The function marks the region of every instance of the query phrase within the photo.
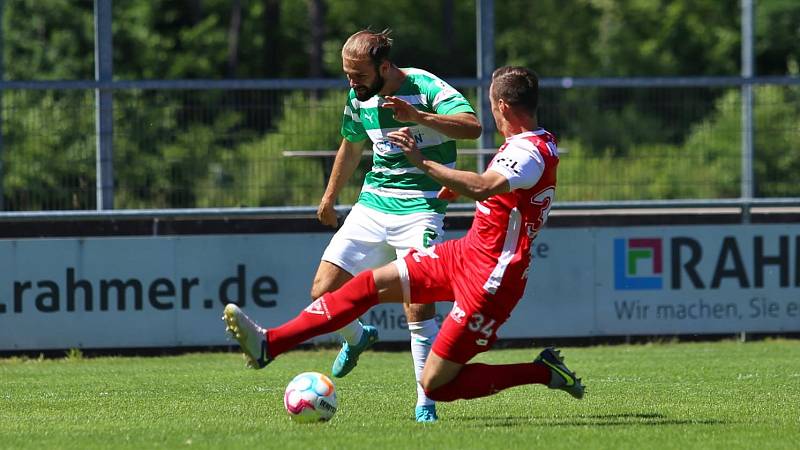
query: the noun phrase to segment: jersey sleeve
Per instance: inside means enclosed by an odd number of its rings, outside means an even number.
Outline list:
[[[362,141],[368,138],[368,136],[360,118],[360,111],[352,106],[351,99],[349,97],[344,108],[341,129],[340,134],[341,132],[342,137],[351,142],[357,142]]]
[[[505,150],[495,158],[488,170],[492,170],[501,174],[508,180],[511,190],[520,189],[527,189],[533,187],[539,180],[545,168],[544,160],[535,145],[529,141],[523,139],[519,139],[509,143]]]
[[[475,111],[466,98],[459,92],[441,79],[436,79],[429,87],[427,94],[426,92],[427,99],[432,108],[437,114],[450,115],[465,112],[475,114]]]

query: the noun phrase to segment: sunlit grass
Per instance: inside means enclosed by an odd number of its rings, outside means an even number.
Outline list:
[[[340,409],[330,423],[301,426],[290,421],[282,407],[283,388],[296,373],[309,370],[327,372],[336,352],[329,350],[289,352],[261,371],[246,370],[239,355],[222,353],[142,358],[89,358],[75,354],[60,360],[13,358],[0,360],[0,448],[283,448],[418,448],[422,449],[513,448],[581,449],[590,448],[796,448],[800,419],[800,342],[779,340],[741,344],[737,342],[603,346],[563,349],[569,365],[581,375],[587,387],[587,398],[578,402],[565,393],[538,386],[517,387],[488,398],[439,405],[441,421],[433,425],[419,425],[412,420],[415,392],[408,352],[367,352],[356,371],[336,382]],[[531,360],[540,349],[494,350],[477,358],[483,362],[507,363]]]

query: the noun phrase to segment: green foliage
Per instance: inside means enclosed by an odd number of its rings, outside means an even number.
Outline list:
[[[480,448],[530,448],[532,443],[546,449],[623,448],[739,449],[762,448],[795,448],[800,408],[800,342],[777,340],[748,343],[728,342],[601,346],[562,349],[567,361],[587,386],[587,396],[581,401],[539,385],[515,387],[486,398],[438,404],[440,422],[426,427],[411,419],[416,393],[408,352],[366,352],[354,374],[335,381],[340,409],[328,424],[297,425],[286,416],[283,405],[283,390],[294,375],[307,370],[328,371],[337,350],[288,352],[261,371],[247,370],[239,354],[197,354],[174,357],[128,358],[85,358],[66,364],[55,359],[32,363],[19,360],[0,360],[0,433],[3,447],[19,449],[190,448],[372,449],[399,448],[463,449]],[[539,349],[495,350],[477,356],[476,362],[491,364],[528,363]]]
[[[95,169],[93,96],[86,92],[42,92],[33,91],[4,95],[2,108],[9,113],[5,114],[3,125],[4,163],[3,191],[8,199],[6,209],[44,210],[49,209],[89,209],[95,206]],[[28,105],[37,105],[33,109]]]
[[[175,128],[153,130],[156,148],[136,146],[143,141],[121,138],[115,142],[119,187],[115,198],[121,208],[174,207],[235,206],[236,202],[226,191],[232,181],[219,172],[218,166],[229,157],[230,150],[225,144],[225,136],[241,122],[238,114],[230,113],[217,115],[211,124],[190,123],[185,129],[175,133]],[[157,136],[167,134],[167,138],[162,140]]]
[[[681,145],[641,145],[632,147],[629,152],[620,153],[615,147],[609,147],[599,154],[580,141],[566,140],[559,145],[566,150],[559,167],[559,201],[706,198],[735,198],[741,196],[741,95],[739,90],[731,89],[718,99],[711,114],[690,129],[685,143]],[[800,168],[800,111],[797,88],[766,86],[755,89],[754,120],[755,126],[754,159],[755,194],[762,197],[800,197],[800,186],[793,181]]]
[[[756,182],[754,195],[768,197],[800,197],[800,186],[797,182],[797,175],[800,171],[800,88],[796,86],[790,87],[767,86],[755,89],[755,135],[754,166]]]
[[[529,3],[521,0],[507,0],[497,9],[498,23],[508,24],[497,29],[497,64],[517,64],[533,67],[542,77],[563,76],[641,76],[738,75],[739,34],[737,16],[728,13],[739,2],[711,0],[687,2],[640,0],[628,2],[590,0],[571,2],[545,1],[536,3],[533,35],[518,24],[517,13]],[[545,92],[543,106],[542,123],[562,136],[583,141],[583,149],[602,161],[610,151],[620,155],[640,152],[645,148],[667,144],[681,145],[692,123],[702,119],[710,110],[715,94],[695,92],[686,95],[676,88],[666,94],[657,89],[624,89],[606,88],[561,90],[551,93]],[[678,100],[687,106],[677,113],[673,111],[670,100]],[[641,186],[629,185],[621,191],[642,192]],[[628,198],[628,194],[618,192],[607,199]],[[654,174],[649,170],[642,178],[652,179]]]
[[[92,2],[64,0],[30,1],[16,0],[2,2],[3,12],[2,34],[3,42],[3,78],[7,80],[31,80],[90,79],[94,78],[93,51],[94,33],[92,13]]]
[[[755,13],[756,35],[755,51],[756,55],[756,73],[760,75],[800,75],[800,29],[797,25],[800,21],[800,8],[795,0],[761,0],[756,3]]]
[[[798,101],[799,90],[795,87],[764,86],[754,90],[754,171],[756,196],[775,197],[800,196],[800,188],[794,180],[800,168],[800,109]],[[740,159],[741,151],[741,108],[739,91],[731,90],[717,101],[716,111],[706,120],[696,126],[687,142],[687,148],[704,153],[709,164],[718,168],[714,175],[720,179],[727,179],[727,183],[732,189],[725,193],[729,196],[738,196],[737,187],[741,179]]]
[[[738,0],[675,1],[671,0],[637,0],[622,2],[607,0],[584,0],[565,2],[554,0],[537,1],[533,9],[530,2],[523,0],[497,0],[497,56],[498,65],[519,64],[535,68],[541,76],[648,76],[671,75],[737,75],[739,44],[738,14],[730,14],[738,9]]]
[[[424,68],[446,78],[472,76],[475,72],[475,1],[371,0],[366,2],[269,0],[231,2],[226,0],[113,2],[114,79],[192,79],[308,77],[314,38],[320,41],[323,76],[341,77],[340,47],[347,36],[364,27],[394,29],[393,59],[400,65]],[[339,143],[338,126],[343,95],[337,92],[306,97],[296,93],[259,97],[257,107],[246,97],[216,92],[114,91],[115,207],[122,208],[221,206],[312,205],[318,201],[331,160],[283,157],[283,150],[334,150]],[[575,89],[543,89],[542,124],[557,133],[571,151],[562,164],[562,200],[713,197],[738,197],[740,133],[736,94],[722,89]],[[597,0],[555,1],[495,0],[496,64],[526,64],[544,76],[627,76],[735,75],[739,73],[739,0]],[[93,209],[96,203],[95,182],[94,92],[84,91],[4,91],[2,101],[2,181],[5,210]],[[87,0],[3,1],[3,75],[6,80],[90,80],[94,74],[93,2]],[[797,196],[797,90],[787,87],[756,90],[756,194],[762,196]],[[756,1],[756,74],[800,74],[800,3],[792,0]],[[339,198],[343,204],[355,201],[367,160]],[[311,30],[311,4],[321,5],[323,29]],[[459,167],[474,169],[474,158],[459,158]],[[624,166],[624,176],[606,180],[608,172]]]
[[[372,0],[367,4],[360,2],[328,1],[328,12],[326,16],[326,26],[329,36],[326,40],[324,60],[328,73],[337,77],[341,72],[341,46],[352,33],[368,27],[377,31],[390,27],[395,43],[392,50],[394,59],[400,67],[410,66],[426,69],[442,77],[473,76],[475,72],[475,0],[457,0],[434,2],[426,0]],[[448,4],[451,9],[451,17],[446,14]],[[505,6],[498,1],[497,11]]]
[[[142,79],[224,78],[228,48],[228,24],[230,12],[230,2],[217,0],[213,1],[179,2],[164,0],[143,2],[115,2],[113,10],[114,72],[119,79]]]
[[[588,150],[578,141],[567,141],[561,144],[568,151],[562,156],[558,171],[559,183],[557,200],[564,201],[650,200],[668,199],[724,198],[738,196],[739,185],[730,177],[731,169],[738,169],[738,160],[727,158],[709,160],[703,155],[692,153],[683,147],[664,145],[649,145],[636,147],[631,152],[621,155],[609,150],[601,154]],[[738,154],[735,148],[729,155],[734,157]]]
[[[317,98],[303,92],[293,92],[282,97],[280,110],[284,113],[276,123],[276,129],[262,138],[243,144],[232,152],[234,156],[224,167],[226,172],[236,174],[229,189],[246,206],[314,205],[318,203],[324,190],[324,178],[325,164],[332,164],[332,159],[305,157],[285,157],[283,151],[306,151],[335,150],[341,141],[339,130],[343,105],[347,95],[339,90]]]

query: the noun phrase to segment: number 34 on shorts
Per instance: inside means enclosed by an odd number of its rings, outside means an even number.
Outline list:
[[[479,312],[473,312],[467,317],[468,313],[455,301],[453,307],[450,313],[450,317],[458,324],[465,325],[468,330],[475,335],[475,344],[479,346],[488,346],[494,342],[496,329],[499,324],[495,319],[488,318]]]

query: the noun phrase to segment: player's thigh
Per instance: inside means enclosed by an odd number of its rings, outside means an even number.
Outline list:
[[[386,303],[398,303],[403,301],[402,287],[396,265],[389,263],[373,270],[373,277],[379,297],[379,302]],[[315,285],[312,289],[312,295],[314,299],[318,298],[325,293],[334,291],[354,277],[348,273],[332,264],[322,261],[318,272],[318,276],[315,280]],[[318,283],[317,279],[323,280]],[[319,289],[319,292],[314,289]]]
[[[387,239],[394,248],[398,259],[404,258],[412,249],[428,249],[437,244],[441,243],[444,235],[443,224],[443,215],[432,213],[415,213],[398,217],[398,221],[387,229]],[[428,320],[434,317],[436,313],[435,305],[427,302],[433,298],[440,300],[452,300],[448,283],[444,280],[438,280],[436,275],[426,272],[426,280],[416,282],[417,285],[422,284],[426,286],[425,292],[426,296],[422,298],[412,297],[409,302],[404,304],[404,312],[409,322],[416,322]]]
[[[396,263],[390,263],[373,270],[373,277],[376,288],[378,292],[378,301],[381,303],[394,303],[403,302],[403,289]]]
[[[370,209],[359,205],[355,205],[341,227],[335,234],[321,257],[322,260],[334,265],[354,276],[366,269],[385,262],[386,244],[386,232],[380,223],[375,220]]]
[[[403,298],[406,303],[419,304],[426,304],[441,301],[447,301],[453,298],[453,288],[451,282],[451,251],[449,243],[444,243],[425,250],[413,249],[404,257],[399,259],[395,262],[403,291]]]

